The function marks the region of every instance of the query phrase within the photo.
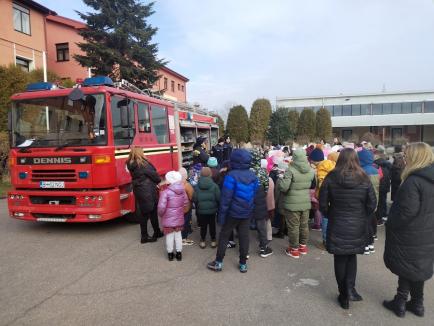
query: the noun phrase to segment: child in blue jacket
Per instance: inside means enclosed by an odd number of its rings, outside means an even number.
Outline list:
[[[240,272],[244,273],[247,272],[247,257],[249,249],[249,223],[253,213],[254,205],[254,201],[259,184],[258,179],[254,173],[250,170],[250,166],[252,159],[251,155],[247,150],[241,149],[237,149],[232,152],[230,160],[231,170],[225,177],[221,193],[220,206],[218,217],[218,222],[222,227],[219,237],[218,248],[215,261],[208,263],[207,267],[212,270],[217,271],[221,271],[223,266],[223,260],[231,232],[235,228],[237,228],[239,239],[239,247],[240,255],[239,264]]]

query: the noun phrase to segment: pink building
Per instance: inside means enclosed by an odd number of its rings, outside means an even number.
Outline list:
[[[179,102],[187,102],[187,90],[186,85],[189,79],[178,73],[166,67],[162,67],[158,72],[160,76],[159,80],[154,84],[153,89],[155,91],[160,91],[164,92],[164,96],[170,99],[175,100]]]
[[[79,63],[73,58],[73,54],[80,54],[84,53],[80,49],[77,44],[84,41],[82,37],[78,34],[78,30],[86,28],[86,24],[81,22],[57,15],[50,15],[46,17],[47,43],[47,58],[48,70],[49,70],[55,73],[63,79],[70,78],[73,82],[78,78],[84,78],[88,77],[88,69],[79,65]]]

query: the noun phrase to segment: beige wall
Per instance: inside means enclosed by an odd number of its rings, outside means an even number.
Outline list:
[[[30,11],[30,35],[25,34],[14,30],[12,0],[0,0],[0,20],[1,24],[0,33],[0,65],[7,65],[15,63],[14,50],[14,43],[15,47],[16,55],[32,61],[31,68],[37,69],[43,67],[42,52],[46,50],[44,22],[45,18],[43,14],[36,11],[23,5],[21,6],[28,8]]]
[[[173,98],[180,102],[186,102],[187,100],[186,91],[187,93],[186,83],[181,79],[163,70],[159,70],[158,73],[161,77],[154,85],[153,90],[159,91],[164,89],[164,78],[167,78],[167,88],[164,95],[170,98]],[[171,81],[174,81],[175,85],[174,91],[172,91],[171,86]],[[182,88],[178,91],[178,83]],[[181,90],[184,85],[184,91]]]
[[[73,58],[73,54],[81,54],[83,53],[79,48],[76,43],[83,42],[83,38],[78,33],[76,29],[53,21],[47,20],[46,29],[47,27],[47,61],[48,69],[54,72],[62,78],[71,78],[74,83],[77,78],[84,78],[88,77],[88,69],[80,66]],[[57,60],[56,43],[69,43],[69,61],[59,62]]]

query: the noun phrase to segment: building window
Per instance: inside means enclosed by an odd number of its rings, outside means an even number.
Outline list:
[[[343,108],[342,111],[343,112],[342,115],[345,116],[349,116],[353,115],[351,113],[351,105],[343,105],[342,108]]]
[[[165,76],[164,78],[164,89],[167,90],[168,88],[168,80]]]
[[[372,114],[375,115],[381,115],[382,113],[382,104],[373,104],[372,107]]]
[[[351,108],[352,114],[353,116],[357,116],[361,115],[361,105],[357,104],[358,105],[352,105],[352,110]]]
[[[406,114],[411,113],[411,103],[402,103],[402,113]]]
[[[422,103],[420,102],[414,102],[416,103],[412,103],[411,108],[411,112],[414,113],[421,113],[422,111]]]
[[[342,116],[342,107],[341,105],[337,105],[333,107],[333,116]]]
[[[361,115],[371,115],[371,111],[370,104],[362,104],[361,107]]]
[[[14,29],[17,31],[30,35],[30,10],[16,3],[13,3],[13,17]]]
[[[392,114],[401,114],[402,112],[402,103],[393,103],[392,106]]]
[[[30,65],[31,61],[29,60],[18,57],[16,57],[16,65],[20,67],[23,71],[28,72],[30,71]]]
[[[424,111],[426,113],[434,113],[434,102],[432,101],[428,102],[425,102],[425,106]]]
[[[171,91],[174,92],[175,90],[175,82],[173,81],[171,81]]]
[[[181,85],[181,89],[183,93],[184,91],[184,85]]]
[[[181,89],[181,86],[178,82],[178,91],[182,90]]]
[[[392,112],[392,104],[390,103],[387,103],[383,104],[383,110],[382,114],[391,114]]]
[[[58,62],[69,61],[69,43],[61,43],[56,45],[57,60]]]
[[[346,129],[348,130],[342,130],[342,139],[346,140],[350,140],[349,139],[352,135],[352,130],[350,129]]]

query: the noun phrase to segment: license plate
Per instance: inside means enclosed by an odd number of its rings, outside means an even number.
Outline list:
[[[65,182],[63,181],[40,181],[40,188],[65,188]]]

